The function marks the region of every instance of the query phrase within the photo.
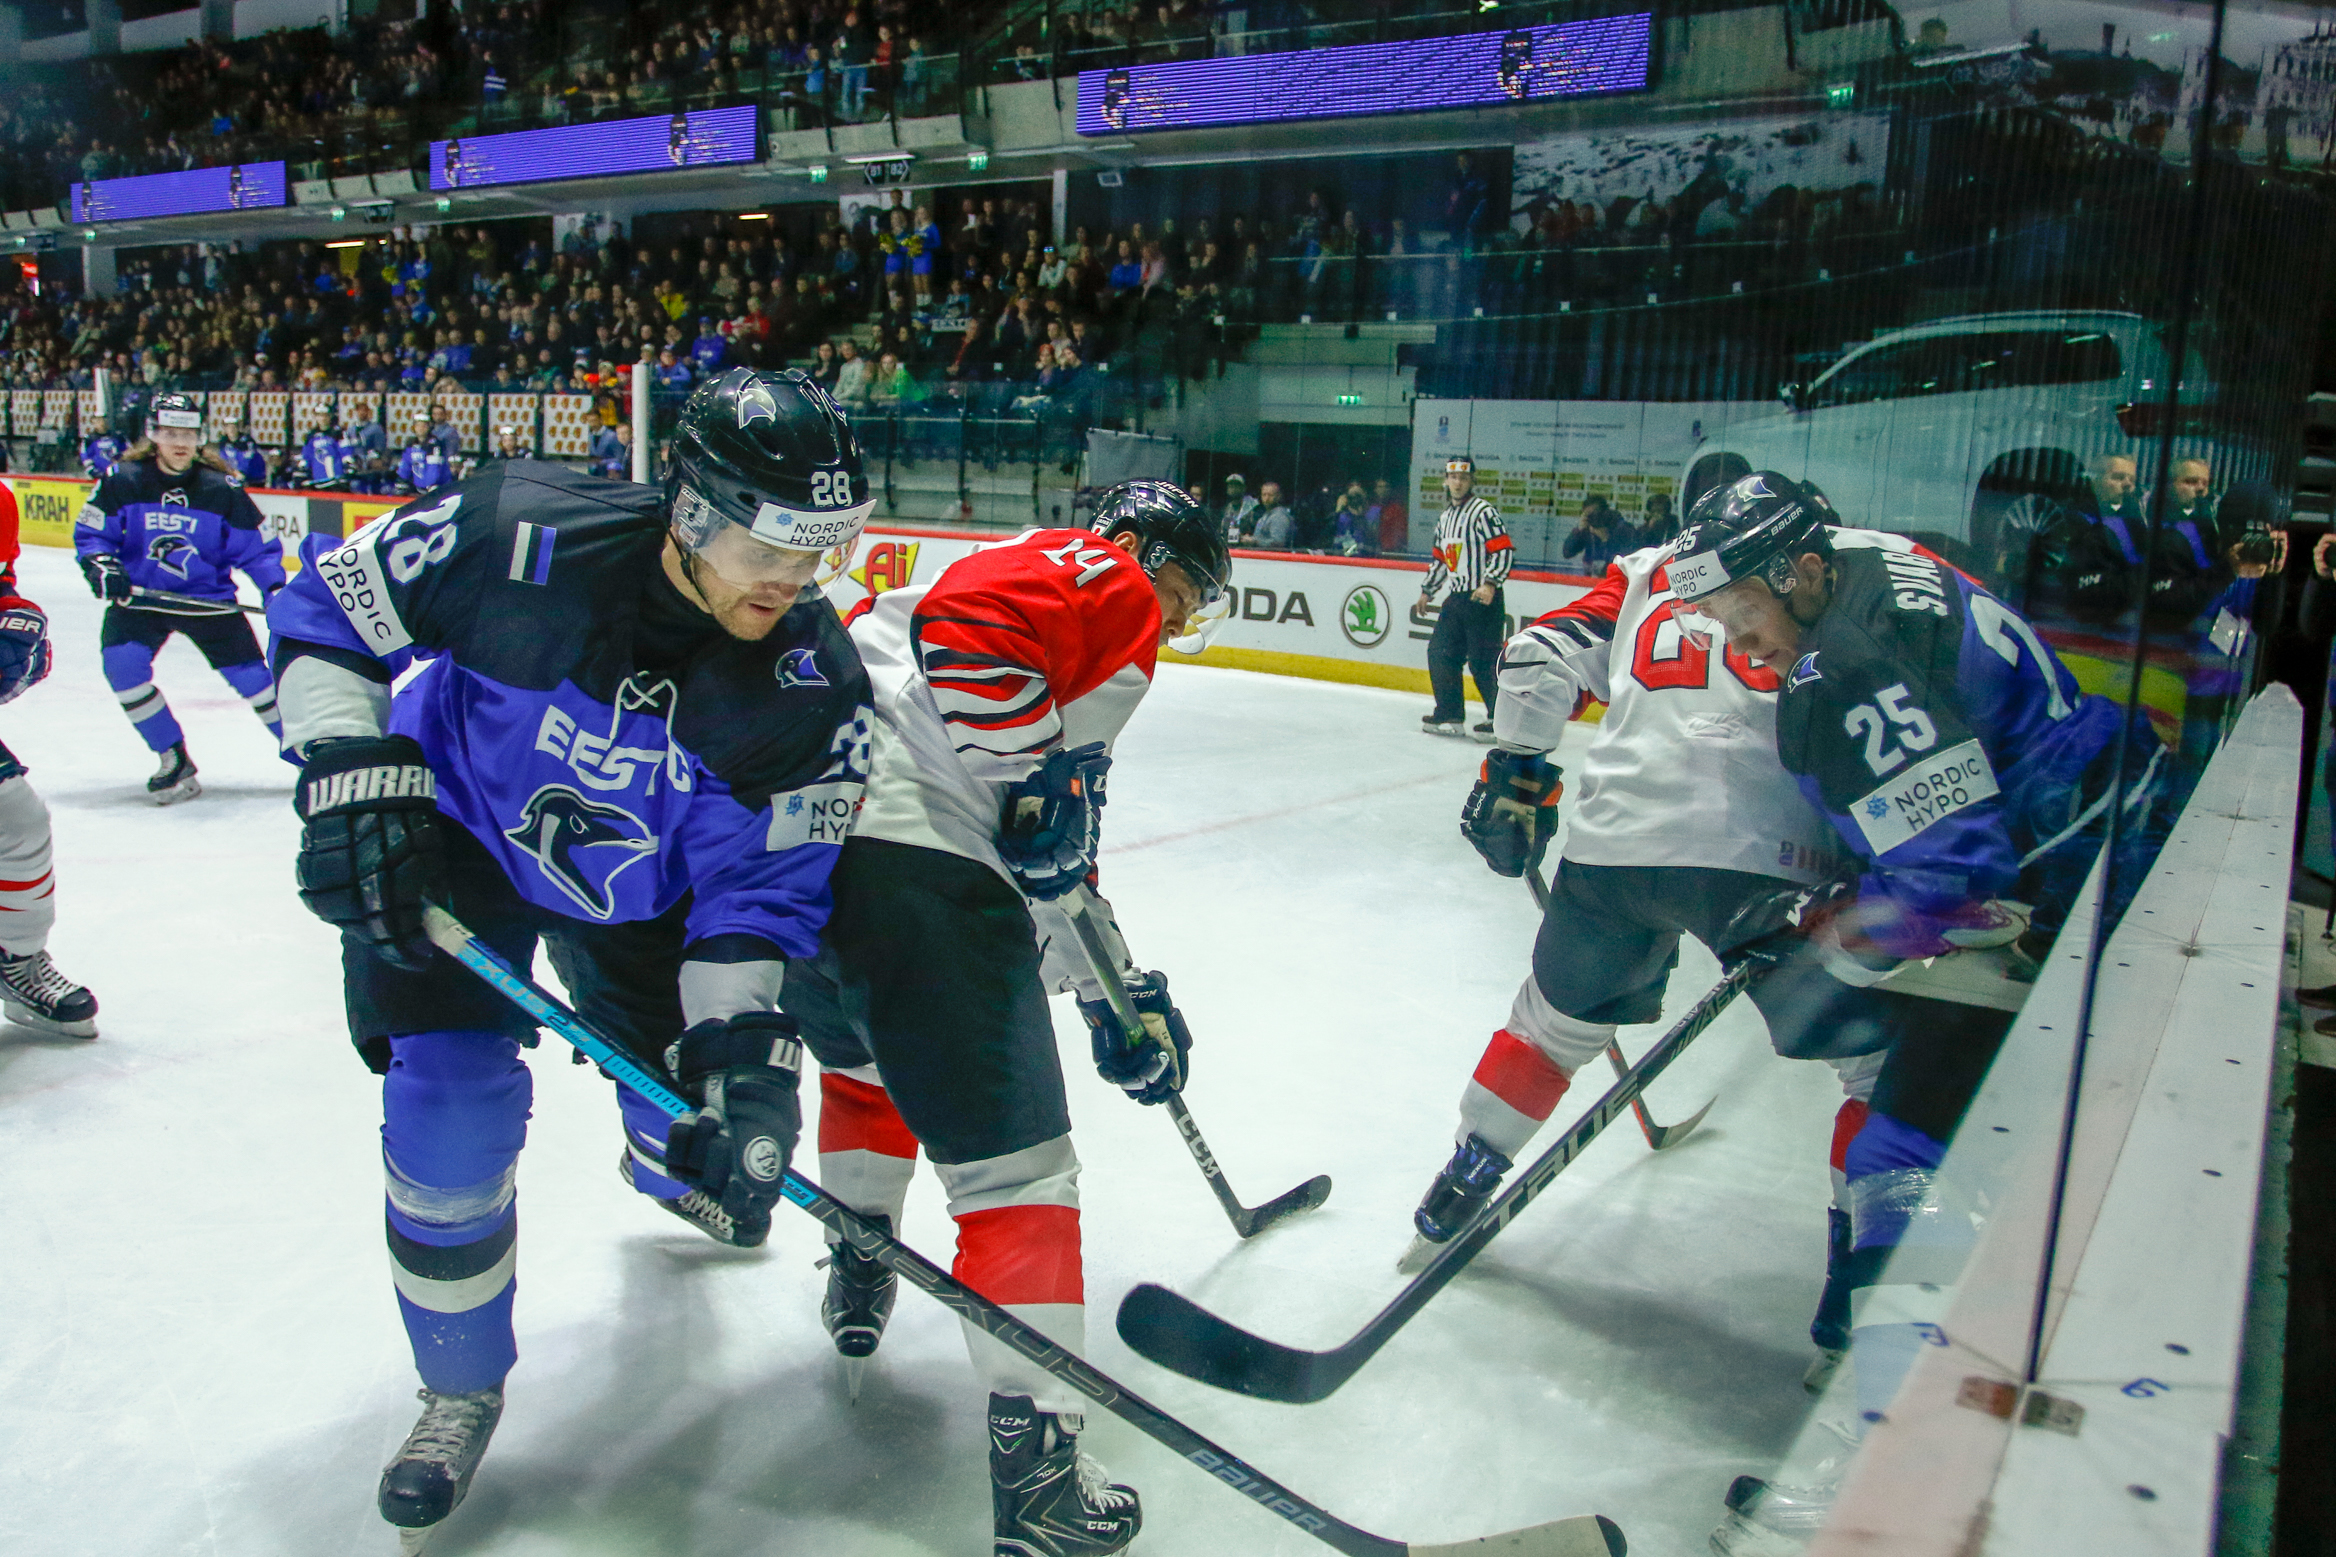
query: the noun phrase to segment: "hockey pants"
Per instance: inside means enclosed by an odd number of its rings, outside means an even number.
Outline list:
[[[1076,1157],[1032,918],[1019,894],[989,867],[935,850],[856,837],[847,843],[832,881],[836,906],[820,956],[791,966],[781,1001],[822,1063],[818,1140],[821,1185],[858,1212],[888,1215],[897,1229],[920,1145],[947,1193],[957,1244],[953,1275],[1074,1352],[1084,1349],[1083,1271]],[[1080,1411],[1085,1397],[970,1324],[965,1333],[976,1373],[993,1392],[1031,1396],[1042,1411]]]
[[[154,655],[174,632],[188,637],[281,743],[282,729],[272,678],[250,626],[242,616],[171,616],[116,605],[108,608],[101,629],[102,669],[127,717],[152,751],[165,753],[184,739],[183,732],[153,677]]]
[[[13,959],[31,956],[44,948],[55,917],[50,816],[20,765],[0,747],[0,814],[0,952]]]
[[[1465,718],[1462,677],[1464,663],[1485,706],[1485,717],[1490,720],[1497,700],[1496,668],[1502,645],[1505,620],[1505,594],[1496,588],[1491,603],[1479,603],[1464,592],[1456,592],[1443,603],[1426,651],[1436,718],[1449,721]]]

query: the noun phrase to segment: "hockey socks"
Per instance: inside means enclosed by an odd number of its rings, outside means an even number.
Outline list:
[[[242,698],[281,744],[282,727],[273,680],[266,663],[260,659],[244,663],[222,667],[219,673]]]
[[[124,643],[104,647],[101,657],[104,675],[125,713],[150,750],[162,754],[183,743],[184,734],[154,680],[152,651],[139,643]]]
[[[392,1038],[392,1063],[384,1081],[384,1152],[387,1183],[387,1231],[399,1304],[422,1380],[433,1393],[457,1395],[498,1388],[517,1357],[512,1321],[516,1250],[515,1169],[531,1102],[531,1079],[512,1037],[480,1032],[428,1032]]]
[[[1975,1235],[1969,1216],[1953,1214],[1939,1190],[1935,1170],[1945,1154],[1944,1144],[1889,1115],[1873,1112],[1844,1154],[1852,1202],[1853,1244],[1847,1267],[1857,1405],[1862,1418],[1873,1422],[1887,1407],[1928,1338],[1935,1333]]]

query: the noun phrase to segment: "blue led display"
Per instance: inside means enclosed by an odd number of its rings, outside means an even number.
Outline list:
[[[757,159],[757,119],[754,105],[470,137],[431,143],[429,185],[436,191],[751,162]]]
[[[71,185],[70,202],[73,222],[88,223],[281,206],[288,204],[284,161],[209,167],[170,173],[102,180],[78,180]]]

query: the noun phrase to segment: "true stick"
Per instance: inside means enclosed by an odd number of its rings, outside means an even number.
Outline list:
[[[1749,984],[1773,964],[1765,955],[1751,954],[1740,962],[1571,1128],[1433,1256],[1401,1293],[1344,1345],[1318,1352],[1288,1347],[1244,1331],[1167,1288],[1147,1283],[1128,1292],[1116,1322],[1122,1339],[1141,1355],[1194,1379],[1257,1398],[1300,1404],[1323,1400],[1351,1377],[1629,1105]]]
[[[1244,1206],[1233,1192],[1180,1095],[1170,1095],[1165,1103],[1177,1130],[1240,1238],[1247,1240],[1284,1216],[1319,1207],[1328,1197],[1333,1185],[1328,1175],[1319,1175],[1255,1209]],[[1067,915],[1095,979],[1101,985],[1116,1020],[1132,1039],[1143,1039],[1142,1021],[1112,966],[1112,960],[1085,905],[1073,908]]]
[[[1628,1547],[1620,1529],[1603,1516],[1585,1515],[1458,1543],[1412,1544],[1381,1537],[1348,1524],[1291,1492],[969,1289],[790,1169],[783,1181],[783,1195],[858,1249],[1218,1480],[1337,1550],[1359,1557],[1493,1557],[1623,1557]],[[594,1030],[562,1002],[521,975],[443,909],[432,905],[425,914],[429,939],[613,1076],[677,1120],[693,1112],[691,1105],[631,1055]]]

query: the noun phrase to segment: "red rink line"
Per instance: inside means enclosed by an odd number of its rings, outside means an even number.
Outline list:
[[[1439,773],[1426,775],[1346,795],[1307,802],[1266,812],[1231,818],[1176,832],[1139,840],[1133,843],[1113,846],[1106,851],[1108,857],[1265,821],[1274,820],[1322,808],[1350,803],[1426,783],[1447,781],[1451,775]]]

